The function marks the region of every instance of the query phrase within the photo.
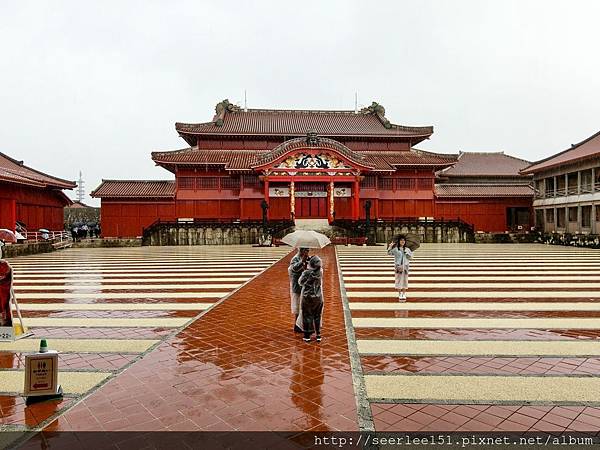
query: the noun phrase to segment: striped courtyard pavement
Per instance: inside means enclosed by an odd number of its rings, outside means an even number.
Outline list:
[[[147,247],[100,249],[71,249],[50,253],[10,259],[15,275],[15,292],[26,324],[35,335],[10,343],[0,343],[0,430],[38,428],[86,394],[122,371],[169,336],[175,333],[217,302],[262,272],[289,252],[290,248],[255,248],[248,246],[198,246],[194,247]],[[64,400],[41,403],[26,409],[22,397],[24,373],[24,354],[37,350],[40,338],[46,338],[50,348],[59,351],[59,380],[66,394]]]
[[[350,351],[354,353],[362,401],[370,406],[372,423],[377,431],[540,431],[555,433],[580,431],[596,435],[600,429],[600,254],[597,250],[538,245],[424,244],[415,254],[409,280],[408,301],[400,302],[394,287],[393,259],[386,254],[385,247],[337,247],[338,262],[351,318]]]

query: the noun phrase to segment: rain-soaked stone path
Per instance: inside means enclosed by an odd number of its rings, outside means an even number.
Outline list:
[[[408,300],[400,303],[393,287],[393,264],[383,247],[328,247],[318,252],[325,262],[325,307],[323,342],[306,344],[292,331],[287,274],[290,248],[212,247],[76,250],[14,259],[18,298],[34,337],[0,346],[0,412],[2,429],[177,431],[279,430],[284,431],[366,430],[389,431],[581,431],[596,435],[600,427],[600,256],[593,250],[533,245],[429,245],[417,250],[411,271]],[[42,336],[60,353],[61,381],[67,393],[64,399],[26,407],[21,397],[23,353],[33,351]]]

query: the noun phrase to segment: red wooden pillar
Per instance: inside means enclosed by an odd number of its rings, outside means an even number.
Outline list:
[[[334,186],[334,182],[332,179],[329,183],[328,190],[328,195],[327,200],[328,204],[327,206],[328,216],[328,220],[330,224],[334,221],[335,211],[335,207]]]
[[[352,216],[353,220],[358,220],[360,215],[360,201],[359,203],[360,197],[360,191],[359,182],[360,181],[356,180],[354,182],[353,193],[352,212]]]
[[[267,178],[265,176],[264,181],[264,199],[269,205],[269,182]],[[269,209],[267,209],[267,218],[268,220],[270,216],[269,212]]]

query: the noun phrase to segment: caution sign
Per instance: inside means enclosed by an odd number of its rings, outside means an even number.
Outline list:
[[[38,353],[31,355],[25,355],[25,378],[24,395],[28,397],[31,396],[52,395],[58,392],[58,353]]]

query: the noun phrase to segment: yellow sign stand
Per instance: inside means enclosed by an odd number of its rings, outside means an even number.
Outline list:
[[[47,400],[61,398],[63,394],[62,388],[58,383],[58,352],[47,350],[47,344],[45,339],[41,339],[40,348],[38,353],[27,355],[25,357],[25,374],[24,395],[26,398],[26,405],[28,405]]]

